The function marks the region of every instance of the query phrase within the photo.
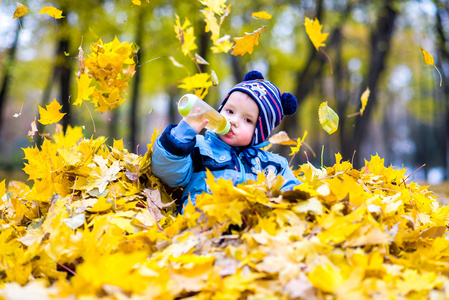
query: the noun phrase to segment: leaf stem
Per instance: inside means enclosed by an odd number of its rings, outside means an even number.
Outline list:
[[[88,107],[84,100],[82,100],[88,111],[92,121],[93,125],[93,130],[95,134],[96,130],[96,129],[94,120],[89,108]]]
[[[331,60],[328,54],[321,48],[318,49],[327,57],[327,58],[329,62],[331,70],[331,75],[333,75],[333,68]]]
[[[360,111],[358,112],[347,115],[347,118],[356,117],[354,116],[360,115]]]
[[[440,88],[442,85],[442,76],[440,72],[436,66],[434,65],[433,65],[439,74],[440,78]]]

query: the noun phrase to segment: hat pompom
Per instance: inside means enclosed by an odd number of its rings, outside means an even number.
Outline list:
[[[283,111],[285,115],[292,115],[296,112],[297,108],[297,100],[295,96],[289,93],[283,93],[281,97]]]
[[[258,71],[253,70],[253,71],[248,72],[245,76],[243,80],[243,81],[247,81],[260,79],[263,80],[264,78],[262,74]]]

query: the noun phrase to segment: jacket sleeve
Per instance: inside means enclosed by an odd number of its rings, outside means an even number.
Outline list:
[[[281,191],[288,191],[293,190],[294,187],[298,185],[303,184],[302,183],[293,173],[288,164],[287,159],[283,158],[282,161],[282,165],[283,169],[280,175],[282,175],[286,180],[285,184],[282,186]]]
[[[156,141],[153,149],[151,169],[153,173],[168,185],[172,187],[178,186],[183,187],[189,183],[193,171],[191,154],[196,142],[196,138],[197,132],[184,121],[182,121],[178,124],[171,124]]]

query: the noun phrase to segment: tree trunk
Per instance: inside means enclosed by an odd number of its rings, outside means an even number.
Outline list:
[[[1,87],[0,94],[0,136],[2,131],[1,130],[3,127],[3,110],[6,105],[8,93],[10,78],[11,80],[11,71],[13,70],[13,66],[16,54],[17,47],[19,36],[20,30],[20,26],[18,22],[14,40],[9,52],[8,56],[5,62],[4,71],[4,75]],[[22,21],[23,23],[23,16]]]
[[[443,79],[443,86],[442,107],[444,116],[444,120],[442,138],[442,142],[438,144],[440,145],[443,156],[443,166],[445,171],[444,178],[446,181],[449,177],[448,158],[449,140],[449,84]],[[438,6],[437,18],[436,27],[437,31],[438,51],[441,57],[440,70],[445,71],[441,66],[449,62],[449,50],[446,45],[447,40],[445,34],[443,26],[443,21],[441,17],[443,14],[446,15],[449,13],[449,9],[447,9],[443,4]]]
[[[70,95],[70,78],[72,71],[70,57],[66,56],[64,52],[69,53],[69,48],[70,42],[66,32],[70,32],[67,27],[69,26],[65,18],[62,18],[60,33],[58,36],[57,46],[55,56],[55,60],[52,74],[49,78],[43,94],[40,107],[44,107],[49,102],[53,84],[59,81],[59,95],[60,99],[58,99],[62,106],[61,112],[65,114],[61,121],[62,121],[63,131],[65,133],[69,124],[70,126],[72,121],[71,118]],[[35,145],[40,148],[43,141],[41,135],[37,135],[35,142]],[[36,121],[37,128],[39,133],[43,133],[44,127],[42,124]]]
[[[357,117],[355,123],[355,127],[352,140],[346,140],[342,146],[342,153],[343,159],[348,160],[352,158],[354,151],[359,151],[362,143],[367,134],[367,130],[371,114],[377,102],[377,87],[379,79],[385,67],[386,58],[390,48],[391,40],[393,34],[394,24],[396,19],[397,13],[394,8],[394,3],[389,0],[385,0],[384,5],[380,11],[379,18],[375,27],[374,31],[371,36],[371,55],[369,72],[367,76],[367,84],[365,84],[371,91],[367,105],[364,112],[363,117]],[[360,164],[356,159],[354,167],[358,168]]]
[[[138,143],[139,132],[138,123],[139,119],[138,114],[138,105],[140,93],[140,89],[141,73],[140,68],[136,68],[136,72],[133,78],[132,95],[131,104],[130,119],[131,117],[130,123],[131,127],[130,134],[130,151],[135,151],[137,147]],[[140,9],[138,15],[136,37],[135,43],[140,46],[142,42],[143,31],[144,13],[144,9]],[[137,62],[140,62],[141,58],[143,55],[143,46],[137,51],[136,58]]]

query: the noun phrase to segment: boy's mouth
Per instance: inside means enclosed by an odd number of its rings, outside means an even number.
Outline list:
[[[233,130],[230,131],[224,135],[225,137],[229,138],[235,135],[234,134],[232,131]]]

